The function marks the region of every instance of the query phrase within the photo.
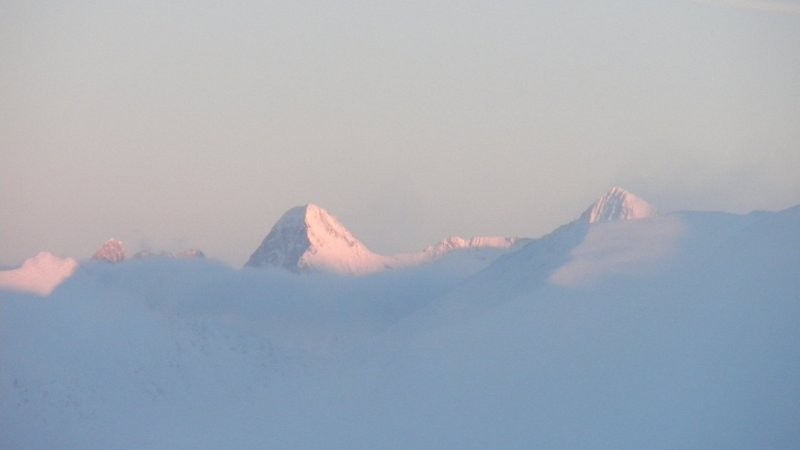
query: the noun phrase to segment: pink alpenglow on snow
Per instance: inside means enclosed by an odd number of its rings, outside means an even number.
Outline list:
[[[587,220],[590,224],[613,221],[641,219],[651,217],[656,214],[656,209],[650,204],[633,194],[619,187],[615,186],[607,193],[599,199],[582,214],[581,219]]]
[[[452,236],[436,244],[427,247],[423,250],[423,254],[430,258],[435,259],[456,250],[493,248],[498,249],[509,249],[519,242],[520,238],[499,236],[478,236],[467,239],[459,236]]]
[[[78,262],[71,258],[60,258],[48,252],[41,252],[35,256],[25,261],[21,267],[12,270],[0,271],[0,289],[36,294],[40,296],[49,296],[55,288],[72,275],[78,267]]]
[[[126,253],[124,245],[122,241],[112,238],[107,241],[93,256],[92,259],[114,263],[118,263],[126,259]]]
[[[321,271],[347,275],[364,275],[386,270],[408,268],[432,262],[456,251],[472,249],[510,249],[523,240],[516,238],[494,236],[466,238],[454,236],[426,248],[422,252],[389,256],[374,253],[355,237],[340,221],[323,209],[313,204],[309,204],[288,210],[273,227],[262,243],[245,264],[249,267],[275,267],[287,269],[294,272],[306,272]]]
[[[325,271],[346,275],[358,275],[372,273],[384,269],[391,264],[391,258],[373,253],[335,218],[322,208],[312,204],[291,208],[277,222],[245,265],[249,267],[262,267],[267,266],[280,267],[296,272]]]
[[[313,204],[292,208],[281,217],[246,263],[247,267],[275,267],[297,272],[309,272],[320,271],[346,275],[365,275],[385,270],[410,268],[434,262],[456,252],[485,262],[498,256],[505,251],[511,252],[527,243],[529,239],[499,236],[481,236],[469,238],[453,236],[427,247],[420,252],[387,256],[372,252],[347,229],[340,221],[323,209]],[[619,187],[614,187],[586,210],[577,222],[592,224],[648,218],[656,214],[656,209],[642,199]]]

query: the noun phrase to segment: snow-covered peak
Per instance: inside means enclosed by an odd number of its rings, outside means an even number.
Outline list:
[[[122,262],[126,257],[126,253],[124,245],[122,241],[112,238],[111,238],[93,255],[92,259],[114,263]]]
[[[350,232],[339,220],[317,205],[309,204],[290,209],[278,220],[257,250],[256,250],[245,265],[252,267],[274,266],[302,272],[319,270],[350,275],[366,274],[380,270],[390,265],[390,258],[373,253]]]
[[[582,214],[581,219],[591,224],[612,221],[642,219],[656,215],[656,209],[650,204],[633,194],[620,187],[615,186],[607,193],[599,199]]]
[[[47,296],[59,285],[74,273],[78,266],[78,262],[71,258],[61,258],[48,252],[40,252],[34,257],[27,259],[20,268],[0,272],[0,289],[6,289],[15,291],[31,293],[42,296]]]

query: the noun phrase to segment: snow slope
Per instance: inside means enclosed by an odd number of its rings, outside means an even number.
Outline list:
[[[286,212],[273,227],[262,243],[252,255],[246,264],[247,267],[275,266],[295,271],[324,270],[339,274],[354,275],[370,273],[386,268],[390,262],[388,258],[374,253],[350,233],[338,220],[323,209],[313,204],[297,207]]]
[[[138,260],[118,265],[95,264],[82,267],[44,302],[16,293],[0,293],[0,448],[209,448],[508,448],[791,449],[800,447],[797,406],[800,402],[800,238],[800,206],[775,213],[763,212],[741,215],[695,212],[602,222],[576,221],[501,258],[468,281],[435,264],[353,278],[315,272],[301,278],[283,271],[235,270],[204,260]],[[457,305],[481,305],[462,315]]]
[[[35,256],[25,261],[21,267],[11,270],[0,271],[0,289],[31,293],[42,296],[47,296],[60,284],[74,273],[78,266],[78,262],[71,258],[60,258],[48,252],[41,252]]]
[[[537,239],[525,241],[523,246],[515,251],[500,256],[466,282],[451,296],[457,299],[468,292],[479,293],[480,300],[469,304],[456,300],[441,303],[457,310],[479,309],[481,303],[492,303],[539,287],[551,277],[564,282],[579,261],[565,267],[574,257],[573,252],[577,250],[590,237],[607,229],[614,229],[614,236],[602,237],[598,241],[609,242],[613,238],[615,243],[624,242],[628,237],[625,230],[630,233],[630,239],[639,238],[629,243],[635,248],[648,246],[648,240],[657,228],[652,223],[672,223],[671,219],[657,217],[655,208],[633,194],[619,187],[613,187],[581,213],[578,218]],[[556,274],[558,268],[563,269]]]
[[[800,442],[800,431],[796,426],[800,396],[800,329],[796,325],[800,319],[800,243],[797,237],[800,221],[797,208],[777,214],[740,216],[697,213],[676,215],[683,226],[673,253],[651,260],[646,271],[607,271],[578,285],[544,281],[486,306],[476,315],[442,314],[431,320],[432,309],[421,311],[401,326],[387,341],[401,340],[389,373],[402,373],[401,380],[426,380],[383,388],[384,400],[398,399],[416,414],[389,413],[386,423],[401,422],[421,437],[414,442],[424,447],[434,441],[446,447],[561,448],[796,448]],[[461,292],[461,302],[485,302],[485,291]],[[627,243],[620,241],[604,251],[630,253]],[[623,234],[631,223],[619,222],[608,225]],[[608,254],[578,256],[604,263]],[[502,293],[504,281],[496,280],[495,290]],[[531,268],[520,266],[520,278]],[[648,221],[638,221],[637,226],[649,226]]]

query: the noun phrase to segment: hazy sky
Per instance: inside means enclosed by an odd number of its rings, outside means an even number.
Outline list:
[[[614,184],[626,187],[663,210],[708,209],[744,212],[753,209],[782,209],[800,201],[800,1],[741,0],[517,1],[223,1],[4,1],[0,2],[0,264],[17,263],[43,249],[65,256],[88,257],[110,236],[124,240],[130,251],[201,248],[210,256],[241,266],[285,209],[311,201],[330,211],[376,252],[413,251],[449,235],[488,234],[538,236],[571,219]]]

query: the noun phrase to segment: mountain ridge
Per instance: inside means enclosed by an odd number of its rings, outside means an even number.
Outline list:
[[[408,268],[438,260],[454,252],[485,249],[515,251],[534,240],[526,238],[497,236],[478,236],[467,238],[459,236],[451,236],[431,245],[416,253],[393,255],[382,255],[372,251],[352,234],[337,218],[322,208],[312,203],[288,209],[278,220],[247,262],[244,267],[277,267],[300,273],[304,272],[323,271],[346,275],[363,275],[386,270]],[[615,221],[645,219],[656,215],[656,209],[641,198],[618,186],[614,186],[585,210],[575,222],[591,225]]]
[[[531,283],[545,275],[544,265],[566,262],[570,251],[582,242],[590,228],[613,222],[652,219],[660,216],[656,208],[634,194],[618,186],[614,186],[590,205],[575,219],[536,239],[500,236],[448,237],[417,252],[391,255],[383,255],[372,251],[331,214],[317,205],[310,203],[289,209],[278,220],[244,266],[251,268],[276,268],[296,273],[326,272],[339,275],[360,276],[391,270],[403,270],[436,263],[436,267],[447,267],[465,278],[473,276],[493,276],[508,278],[504,265],[528,264],[538,267],[534,272],[539,275],[522,280],[509,280],[509,285]],[[125,248],[121,241],[110,239],[95,254],[91,259],[114,263],[127,260]],[[204,257],[204,253],[195,249],[179,253],[138,252],[132,259],[155,257],[188,259]],[[800,214],[800,204],[781,211],[789,214]],[[750,214],[772,214],[755,211]],[[553,252],[560,254],[559,258],[553,258]],[[484,272],[495,275],[479,275]]]
[[[433,262],[457,251],[486,249],[509,250],[527,239],[514,237],[492,236],[478,236],[467,238],[452,236],[435,243],[416,253],[392,255],[383,255],[372,251],[349,231],[337,218],[324,209],[312,203],[288,209],[278,220],[262,242],[247,261],[245,267],[259,268],[266,267],[276,267],[299,273],[319,271],[330,272],[342,275],[365,275],[385,270],[402,269]]]

